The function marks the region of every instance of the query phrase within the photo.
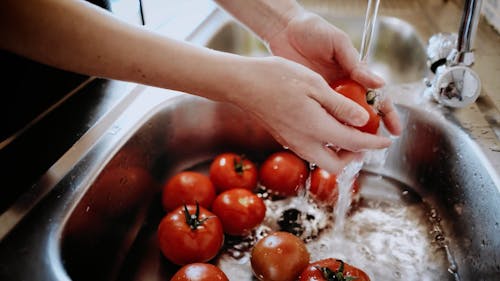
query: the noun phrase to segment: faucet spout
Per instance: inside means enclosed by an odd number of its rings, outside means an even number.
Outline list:
[[[464,8],[458,34],[436,34],[429,39],[429,44],[427,49],[429,66],[434,74],[432,81],[428,81],[428,92],[440,103],[452,107],[464,107],[476,101],[480,93],[481,85],[479,77],[471,68],[474,61],[473,45],[477,27],[479,22],[482,0],[464,0]]]
[[[461,20],[458,34],[457,45],[457,52],[456,63],[469,65],[470,62],[466,59],[467,54],[472,52],[475,37],[480,16],[480,12],[482,3],[482,0],[465,0],[464,7],[464,11]]]

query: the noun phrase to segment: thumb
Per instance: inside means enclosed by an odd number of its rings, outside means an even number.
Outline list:
[[[350,39],[344,32],[340,31],[340,38],[344,38],[344,40],[335,40],[335,57],[338,62],[342,68],[346,70],[350,78],[358,82],[367,88],[381,88],[384,84],[384,80],[380,77],[369,70],[367,64],[363,62],[359,61],[359,53],[354,47]]]

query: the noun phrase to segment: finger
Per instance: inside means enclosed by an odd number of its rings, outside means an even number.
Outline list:
[[[363,126],[368,122],[369,116],[368,112],[361,106],[355,102],[348,98],[338,93],[325,84],[322,89],[320,93],[313,94],[312,98],[318,102],[327,112],[341,122],[354,126]]]
[[[315,143],[317,144],[313,146],[309,146],[309,149],[304,149],[304,147],[300,147],[300,149],[292,149],[298,156],[304,159],[310,163],[313,163],[319,167],[326,170],[331,173],[340,174],[347,165],[352,161],[359,158],[361,154],[353,152],[343,150],[336,152],[331,149],[320,143]]]
[[[367,88],[381,88],[384,84],[384,80],[370,71],[365,63],[359,61],[359,54],[352,44],[352,43],[348,36],[342,31],[338,37],[340,39],[335,42],[335,57],[338,62],[348,73],[350,78],[358,82]]]
[[[326,147],[325,148],[325,154],[328,154],[335,163],[334,165],[322,166],[318,164],[319,167],[331,173],[338,175],[342,173],[346,166],[353,161],[362,159],[362,153],[354,152],[343,150],[336,152]]]
[[[402,131],[402,127],[400,119],[395,107],[394,106],[391,100],[387,97],[382,100],[378,110],[382,113],[383,119],[384,124],[388,131],[393,135],[400,135]]]
[[[371,149],[379,149],[387,147],[392,143],[388,138],[381,136],[366,133],[347,125],[342,124],[333,116],[325,110],[316,110],[310,118],[310,120],[318,120],[308,125],[306,134],[321,143],[325,144],[330,143],[342,149],[353,151],[359,151]]]
[[[323,141],[329,142],[336,145],[341,148],[353,152],[357,152],[374,149],[380,149],[388,147],[393,142],[388,138],[383,136],[365,133],[355,128],[346,125],[338,124],[339,125],[334,132],[326,132]]]
[[[350,77],[354,80],[358,82],[367,88],[376,89],[382,87],[385,83],[383,79],[372,72],[368,68],[365,64],[360,62],[353,68],[350,74]]]

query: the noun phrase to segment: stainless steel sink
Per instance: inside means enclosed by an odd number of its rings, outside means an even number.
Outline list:
[[[410,24],[396,18],[390,17],[380,17],[376,25],[374,32],[374,37],[369,52],[368,63],[371,69],[385,79],[388,84],[396,84],[412,82],[420,80],[426,75],[426,55],[423,43],[416,32]],[[269,55],[267,48],[257,37],[233,21],[229,21],[227,24],[223,25],[217,33],[206,45],[211,48],[222,51],[252,56],[264,56]],[[334,17],[326,15],[321,15],[327,20],[345,31],[350,37],[355,47],[359,47],[361,43],[364,20],[360,18],[346,17]]]
[[[156,238],[156,228],[163,214],[159,194],[161,184],[173,174],[186,169],[206,172],[207,164],[217,153],[225,151],[243,152],[258,162],[271,152],[282,149],[268,134],[243,112],[232,106],[186,95],[166,92],[163,99],[150,93],[151,89],[140,88],[137,92],[138,97],[103,135],[96,136],[95,144],[80,153],[75,165],[25,217],[0,241],[0,280],[168,280],[177,268],[161,257]],[[384,165],[367,165],[362,172],[363,200],[346,223],[352,235],[352,251],[359,251],[357,258],[346,256],[346,260],[358,260],[374,280],[500,280],[500,182],[498,175],[476,144],[452,119],[443,117],[439,110],[418,108],[400,104],[398,108],[406,129],[388,151]],[[420,39],[408,24],[394,18],[381,18],[371,63],[390,83],[401,84],[420,80],[425,72],[425,57]],[[245,54],[266,55],[266,50],[255,38],[224,16],[215,14],[191,37],[192,41],[225,51]],[[235,280],[251,280],[248,264],[244,259],[234,262],[222,255],[214,260]],[[356,215],[377,212],[386,217],[388,221],[378,219],[378,224],[357,230]],[[344,256],[349,253],[322,247],[311,241],[312,256],[317,258],[328,255]],[[346,30],[358,35],[362,19],[349,19]],[[318,241],[331,234],[326,229]],[[376,223],[375,216],[364,223]],[[382,239],[370,239],[382,232]],[[419,94],[416,86],[410,94]]]

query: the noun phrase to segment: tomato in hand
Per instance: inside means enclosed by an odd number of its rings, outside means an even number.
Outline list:
[[[310,187],[309,191],[316,200],[322,203],[326,204],[333,205],[337,202],[339,193],[338,188],[337,179],[336,175],[318,167],[311,172]],[[360,186],[357,176],[352,186],[352,193],[353,197],[358,194]]]
[[[365,272],[338,259],[328,258],[311,263],[301,274],[298,281],[327,281],[331,280],[346,281],[350,280],[363,281],[370,281],[368,276]]]
[[[260,224],[264,219],[266,211],[266,207],[262,199],[247,189],[238,188],[234,189],[228,190],[218,195],[213,204],[212,211],[221,220],[225,233],[235,236],[241,236],[250,234],[251,230]]]
[[[284,196],[289,196],[296,195],[300,189],[304,187],[308,174],[308,168],[303,160],[291,152],[285,151],[277,152],[271,155],[262,163],[259,174],[260,174],[260,182],[263,186],[277,195]]]
[[[223,271],[216,266],[211,264],[205,263],[193,263],[184,266],[176,272],[174,276],[169,281],[229,281],[227,277]]]
[[[162,205],[166,211],[171,211],[180,206],[187,204],[194,204],[198,203],[203,207],[210,209],[213,202],[216,196],[215,188],[209,178],[201,173],[190,171],[184,171],[174,176],[167,182],[163,188],[162,197]]]
[[[261,281],[295,281],[300,274],[309,265],[310,255],[303,241],[294,235],[287,232],[275,232],[265,237],[258,241],[252,250],[251,255],[251,264],[254,275]]]
[[[374,102],[371,97],[368,97],[368,93],[366,89],[361,85],[355,81],[349,79],[346,79],[335,82],[330,86],[337,92],[345,96],[354,101],[363,107],[369,114],[369,120],[364,126],[360,127],[355,127],[360,130],[367,133],[376,134],[378,130],[380,122],[380,117],[377,112],[370,104],[373,104]]]
[[[158,230],[159,246],[164,256],[173,263],[180,265],[199,262],[204,262],[208,261],[216,256],[223,244],[224,238],[222,225],[219,219],[215,215],[199,205],[185,205],[176,209],[165,216],[161,221]]]
[[[257,169],[255,164],[251,161],[241,156],[234,153],[223,153],[216,157],[211,164],[210,169],[210,178],[219,193],[234,188],[243,188],[248,190],[252,190],[256,187],[257,181]]]

